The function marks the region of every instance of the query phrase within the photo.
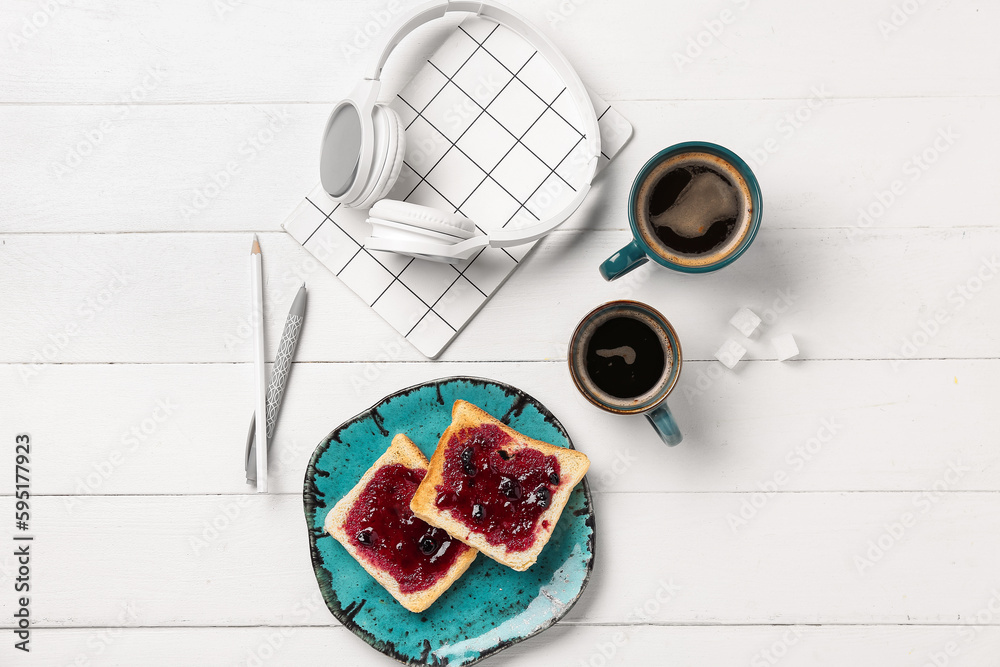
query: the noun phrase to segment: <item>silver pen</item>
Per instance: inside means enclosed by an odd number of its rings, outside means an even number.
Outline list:
[[[269,440],[273,433],[294,354],[300,335],[304,321],[306,298],[306,288],[303,282],[293,301],[286,319],[266,393],[266,436]],[[256,482],[257,473],[256,460],[255,423],[256,413],[251,419],[245,454],[245,467],[247,482],[252,483]]]

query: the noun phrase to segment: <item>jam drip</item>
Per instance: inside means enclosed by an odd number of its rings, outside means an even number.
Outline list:
[[[448,571],[458,556],[470,547],[452,539],[445,531],[430,526],[414,516],[409,507],[410,502],[426,471],[408,468],[400,464],[392,464],[379,469],[360,494],[348,513],[343,526],[346,533],[354,540],[357,552],[370,563],[387,572],[398,582],[401,591],[406,595],[428,589]]]
[[[464,429],[450,438],[443,470],[442,481],[437,487],[436,505],[473,531],[483,535],[491,545],[506,545],[510,551],[525,551],[535,542],[537,520],[551,503],[552,492],[559,485],[560,473],[558,458],[526,447],[512,452],[503,449],[511,442],[511,437],[496,425],[485,425]]]

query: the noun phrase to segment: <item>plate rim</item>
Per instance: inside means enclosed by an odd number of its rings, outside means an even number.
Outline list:
[[[430,641],[424,638],[424,650],[419,662],[397,652],[391,642],[382,641],[354,622],[354,616],[361,610],[361,605],[355,606],[353,602],[335,611],[324,591],[323,576],[329,577],[328,570],[323,566],[317,545],[318,538],[310,520],[318,508],[315,498],[316,462],[328,449],[335,436],[352,424],[367,418],[373,418],[373,412],[386,402],[427,386],[439,386],[445,383],[463,381],[497,386],[516,399],[501,421],[506,420],[511,413],[519,414],[518,403],[531,402],[546,421],[554,426],[565,438],[569,449],[576,449],[568,432],[559,419],[540,401],[530,394],[507,383],[477,376],[455,375],[434,379],[408,386],[386,395],[364,410],[345,420],[326,435],[315,448],[306,467],[303,483],[303,506],[309,538],[310,557],[317,585],[329,611],[340,623],[372,648],[402,664],[429,667],[441,663],[428,661],[431,650]],[[581,481],[591,529],[588,539],[589,557],[583,579],[579,589],[570,601],[530,632],[515,639],[503,640],[462,665],[473,665],[503,650],[537,635],[553,626],[568,614],[582,596],[590,581],[596,558],[596,515],[588,479],[585,475]],[[331,580],[326,582],[326,588],[334,593]],[[380,420],[375,419],[376,424],[382,429]]]

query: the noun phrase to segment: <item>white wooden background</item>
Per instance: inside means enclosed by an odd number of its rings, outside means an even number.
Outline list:
[[[317,181],[317,142],[330,104],[350,89],[372,52],[355,30],[408,3],[304,0],[5,0],[0,6],[0,393],[2,467],[12,468],[14,433],[33,437],[33,652],[25,658],[4,629],[0,665],[390,665],[390,661],[338,626],[320,601],[310,566],[299,490],[312,447],[335,425],[403,386],[446,375],[473,374],[513,383],[539,398],[564,421],[578,447],[591,457],[599,535],[595,574],[582,600],[558,626],[487,661],[492,665],[751,665],[995,666],[1000,664],[1000,391],[1000,279],[997,274],[1000,150],[1000,4],[986,0],[711,0],[551,0],[511,2],[563,48],[586,82],[630,118],[636,134],[571,223],[546,240],[438,362],[427,362],[279,229],[286,214]],[[627,240],[626,197],[631,178],[651,153],[691,138],[724,143],[754,164],[766,199],[763,229],[748,255],[720,274],[692,277],[646,268],[613,285],[599,279],[597,264]],[[597,303],[627,296],[663,310],[679,331],[687,361],[672,405],[686,440],[668,451],[642,420],[605,416],[574,393],[565,365],[565,344],[575,322]],[[272,350],[299,279],[310,285],[308,319],[275,441],[273,494],[248,495],[242,479],[243,444],[252,402],[246,254],[254,231],[266,252],[268,345]],[[775,317],[737,373],[724,372],[711,355],[732,331],[727,319],[741,305]],[[13,627],[12,474],[1,473],[0,627]],[[451,28],[439,25],[416,34],[390,63],[386,90],[392,92]],[[767,339],[784,331],[799,339],[802,361],[774,362]]]

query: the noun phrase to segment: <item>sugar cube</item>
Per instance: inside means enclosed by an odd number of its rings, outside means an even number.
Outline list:
[[[776,352],[779,361],[784,361],[795,357],[799,354],[799,350],[795,340],[791,334],[784,334],[773,337],[772,343]]]
[[[732,326],[738,330],[745,336],[749,338],[754,334],[761,322],[761,318],[748,308],[744,307],[735,313],[729,322]]]
[[[715,358],[731,370],[736,366],[746,353],[747,349],[732,339],[727,339],[720,349],[715,354]]]

